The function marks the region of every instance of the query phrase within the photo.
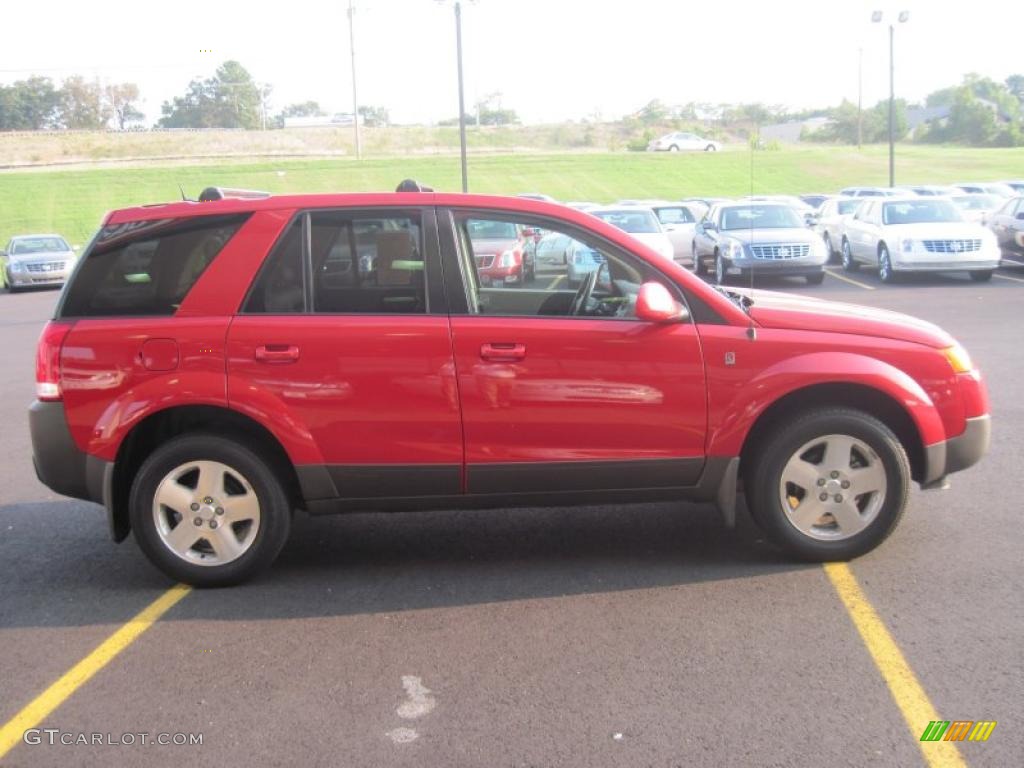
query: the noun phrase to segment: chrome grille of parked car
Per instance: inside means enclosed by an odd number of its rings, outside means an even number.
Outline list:
[[[495,257],[492,253],[491,255],[485,255],[476,257],[477,268],[488,268],[492,266],[494,262]]]
[[[28,271],[37,273],[55,271],[59,271],[65,268],[64,262],[59,262],[33,263],[29,263],[25,265]]]
[[[941,240],[923,240],[925,249],[929,252],[938,253],[952,253],[971,252],[980,250],[981,246],[981,239],[945,239]]]
[[[770,259],[774,260],[800,258],[808,255],[810,247],[808,244],[792,243],[794,244],[755,244],[750,246],[751,251],[754,258],[763,259]]]

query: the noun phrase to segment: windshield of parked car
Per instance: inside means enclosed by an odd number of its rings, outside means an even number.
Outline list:
[[[862,203],[863,202],[855,198],[847,200],[846,199],[838,201],[837,205],[838,213],[841,215],[853,214]]]
[[[806,226],[799,216],[791,207],[783,205],[753,205],[749,206],[738,206],[723,208],[721,215],[721,230],[729,230],[783,228],[798,228]]]
[[[662,207],[654,208],[655,212],[662,224],[669,224],[692,223],[696,220],[690,209],[680,206],[678,207]]]
[[[515,223],[487,220],[470,220],[467,224],[468,232],[471,240],[484,240],[488,239],[501,240],[513,240],[518,238],[517,229]]]
[[[657,219],[652,212],[644,211],[601,211],[592,213],[599,218],[626,232],[635,234],[648,233],[656,233],[662,231]]]
[[[883,225],[897,225],[923,223],[952,222],[959,222],[964,220],[955,205],[951,201],[934,199],[923,199],[919,201],[886,202],[883,207]]]
[[[16,255],[27,256],[39,253],[66,251],[71,250],[68,245],[62,238],[56,237],[35,237],[15,240],[12,245],[11,254]]]
[[[962,208],[970,210],[993,210],[999,207],[1001,199],[995,195],[973,194],[952,197],[953,202]]]

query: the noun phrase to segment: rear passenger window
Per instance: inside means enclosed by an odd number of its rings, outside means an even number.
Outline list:
[[[96,236],[65,292],[59,313],[61,317],[161,315],[172,315],[205,270],[249,216],[248,215],[211,216],[138,222],[105,227]]]
[[[313,294],[312,310],[317,313],[360,313],[367,314],[426,313],[425,277],[420,223],[409,216],[354,216],[344,213],[318,212],[310,215],[310,245]]]
[[[244,311],[251,313],[288,314],[305,312],[305,296],[303,286],[302,244],[303,230],[303,221],[301,216],[293,222],[274,248],[260,272],[245,304]]]

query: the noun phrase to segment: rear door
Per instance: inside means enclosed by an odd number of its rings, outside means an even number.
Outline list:
[[[321,497],[361,498],[448,495],[461,493],[462,439],[447,313],[437,257],[436,223],[433,209],[314,210],[297,216],[268,256],[228,334],[228,396],[233,406],[254,410],[283,430],[302,433],[315,448],[298,471],[308,497],[315,485]]]
[[[659,326],[635,319],[631,306],[641,282],[659,279],[678,295],[678,289],[640,259],[570,227],[491,211],[452,211],[448,236],[442,236],[446,279],[452,308],[451,325],[465,436],[467,491],[485,494],[525,494],[685,487],[696,482],[703,468],[707,420],[704,371],[697,328],[690,322]],[[506,221],[558,231],[599,251],[608,264],[593,289],[591,301],[572,311],[583,291],[567,290],[563,279],[539,280],[533,288],[483,287],[474,270],[473,242],[468,233],[480,221]],[[444,211],[438,214],[444,235]]]

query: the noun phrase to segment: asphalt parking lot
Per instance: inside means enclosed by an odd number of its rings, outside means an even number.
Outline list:
[[[47,700],[56,707],[37,726],[74,734],[202,733],[202,745],[14,745],[0,763],[19,766],[165,765],[502,766],[779,766],[944,765],[938,745],[918,745],[927,723],[907,724],[887,679],[880,670],[824,568],[788,562],[767,545],[743,515],[736,532],[726,530],[711,507],[664,503],[623,507],[298,518],[289,542],[270,574],[247,586],[217,591],[191,591],[70,695]],[[942,720],[997,720],[987,743],[961,743],[958,754],[972,767],[1024,764],[1024,605],[1018,588],[1024,504],[1015,486],[1024,445],[1024,346],[1021,342],[1024,270],[1002,269],[989,284],[974,284],[964,276],[928,276],[888,287],[869,271],[847,276],[834,268],[820,288],[785,280],[761,286],[905,311],[942,324],[965,345],[988,378],[995,438],[990,455],[945,491],[914,492],[905,520],[891,539],[850,569]],[[110,543],[100,508],[53,495],[33,475],[25,409],[32,396],[34,342],[58,295],[49,291],[0,297],[0,642],[0,723],[8,723],[120,627],[173,586],[145,561],[133,541]]]

